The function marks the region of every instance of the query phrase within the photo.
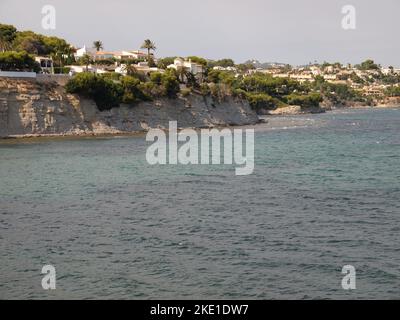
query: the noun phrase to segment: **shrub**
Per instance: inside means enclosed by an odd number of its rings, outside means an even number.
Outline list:
[[[174,61],[176,57],[164,57],[166,58],[159,59],[157,63],[157,67],[161,69],[166,69],[169,65],[174,64]]]
[[[318,107],[320,102],[323,100],[320,94],[316,93],[312,93],[305,95],[300,95],[293,93],[285,97],[287,103],[291,105],[298,105],[302,107],[302,108],[311,107]]]
[[[207,81],[215,83],[223,83],[232,86],[236,80],[235,75],[234,73],[230,71],[226,71],[216,70],[213,69],[208,72]]]
[[[253,109],[257,111],[263,109],[275,109],[277,105],[277,103],[275,99],[267,94],[263,93],[246,93],[246,98]]]
[[[247,98],[247,92],[245,90],[238,88],[233,90],[233,95],[240,98]]]
[[[212,61],[208,61],[208,67],[212,68],[216,66],[225,67],[234,67],[235,65],[234,61],[231,59],[220,59],[222,60]]]
[[[115,72],[109,72],[101,74],[102,77],[106,79],[114,80],[115,81],[119,81],[122,77],[123,76],[119,73]]]
[[[161,83],[164,90],[164,94],[167,96],[172,98],[175,97],[180,90],[180,87],[179,82],[175,74],[165,72],[162,76],[162,78]]]
[[[129,76],[126,76],[122,78],[121,82],[122,90],[123,88],[122,102],[127,103],[132,103],[136,102],[140,100],[148,100],[148,98],[143,92],[141,89],[141,82],[137,78]]]
[[[159,72],[152,72],[150,75],[150,81],[154,83],[156,85],[161,85],[162,79],[162,74]]]
[[[161,89],[161,86],[156,85],[152,82],[141,82],[139,88],[143,93],[146,98],[143,100],[152,100],[153,97],[157,97],[162,95],[163,93]]]
[[[115,64],[115,60],[114,58],[110,58],[108,59],[102,59],[96,60],[96,64],[99,65],[104,65],[108,66],[113,65]]]
[[[391,86],[386,89],[386,95],[393,97],[397,97],[400,96],[400,86]]]
[[[85,96],[94,100],[96,104],[100,111],[104,110],[108,110],[114,107],[118,107],[123,95],[123,91],[121,86],[106,78],[90,73],[79,73],[73,78],[68,81],[65,88],[68,93],[76,93]]]
[[[33,56],[29,55],[26,51],[19,52],[11,51],[7,51],[0,53],[0,70],[7,71],[30,71],[39,72],[40,68],[39,64],[34,60]]]
[[[167,96],[172,98],[175,97],[180,90],[180,88],[176,73],[172,70],[169,70],[164,73],[156,72],[150,73],[150,83],[153,85],[147,85],[147,90],[151,88],[152,94],[150,95],[157,96]]]
[[[182,96],[185,97],[189,96],[192,90],[189,88],[184,88],[186,89],[182,89],[181,92]]]
[[[208,96],[210,93],[210,88],[208,84],[206,83],[202,83],[200,86],[200,90],[202,95],[204,96]]]
[[[207,60],[201,57],[195,56],[189,56],[185,59],[190,60],[194,63],[197,63],[204,66],[204,67],[207,66]]]

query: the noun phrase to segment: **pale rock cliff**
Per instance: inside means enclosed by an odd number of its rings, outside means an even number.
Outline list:
[[[191,95],[186,98],[170,99],[164,99],[132,105],[122,105],[118,108],[100,112],[93,101],[66,93],[63,87],[53,83],[40,83],[35,80],[21,80],[0,78],[0,137],[22,136],[59,135],[114,134],[145,131],[151,128],[168,128],[169,121],[178,121],[178,127],[208,127],[232,125],[243,125],[254,124],[258,122],[258,117],[245,101],[228,98],[224,101],[216,103],[209,97]]]

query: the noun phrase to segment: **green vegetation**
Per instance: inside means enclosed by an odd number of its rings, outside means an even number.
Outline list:
[[[379,81],[386,85],[392,85],[400,83],[400,74],[389,74],[385,75],[384,74],[380,74],[374,78]]]
[[[76,93],[88,98],[93,99],[100,110],[107,110],[112,108],[118,106],[123,94],[121,85],[118,85],[113,81],[91,73],[82,73],[78,74],[66,84],[66,91],[69,93]]]
[[[52,36],[46,36],[29,31],[17,31],[17,29],[11,25],[0,24],[0,51],[3,52],[8,51],[25,52],[32,55],[38,55],[49,56],[53,59],[56,72],[62,72],[64,64],[71,64],[74,60],[72,46],[63,39]]]
[[[140,101],[146,101],[158,97],[164,97],[175,98],[180,90],[179,83],[176,75],[173,71],[162,73],[154,72],[145,81],[141,81],[138,77],[128,75],[123,77],[110,74],[100,75],[93,74],[88,72],[80,73],[68,81],[66,85],[66,91],[69,93],[75,93],[94,100],[100,110],[107,110],[113,107],[117,107],[122,103],[133,104]]]
[[[157,96],[166,96],[171,98],[175,98],[179,92],[180,88],[178,78],[174,70],[169,70],[163,73],[155,72],[150,75],[150,81],[153,85],[158,86],[158,92]]]
[[[316,92],[312,92],[312,88],[301,84],[297,81],[287,78],[274,78],[271,74],[255,73],[251,75],[237,77],[234,72],[229,71],[209,70],[206,80],[211,84],[209,92],[202,85],[202,92],[221,98],[226,95],[233,95],[248,100],[252,108],[256,110],[267,109],[273,109],[285,106],[289,104],[299,105],[304,108],[313,107],[318,107],[320,102],[322,102],[322,95]]]
[[[375,64],[375,62],[373,60],[369,59],[359,64],[361,65],[356,65],[355,67],[360,70],[366,71],[367,70],[379,70],[379,65]]]
[[[79,63],[82,65],[85,65],[86,67],[86,72],[88,71],[88,67],[92,62],[93,64],[93,61],[90,55],[86,54],[85,54],[79,59]]]
[[[148,53],[148,61],[150,60],[151,52],[151,50],[156,50],[156,48],[155,43],[150,40],[151,39],[145,39],[141,47],[142,49],[146,49]]]
[[[107,59],[96,59],[96,65],[110,66],[115,64],[115,59],[113,58],[109,58]]]
[[[30,71],[39,72],[40,68],[39,64],[35,61],[33,56],[24,51],[20,52],[10,51],[0,53],[0,70],[7,71]]]
[[[332,83],[325,81],[323,77],[317,75],[314,82],[309,85],[311,90],[320,93],[324,97],[328,99],[334,103],[343,103],[351,101],[355,102],[357,101],[362,102],[366,102],[365,98],[362,97],[360,93],[351,88],[345,84],[338,84]]]
[[[196,56],[189,56],[185,59],[190,60],[195,63],[197,63],[204,66],[207,66],[207,62],[208,63],[206,59]]]
[[[247,100],[254,110],[273,109],[293,104],[306,108],[316,107],[324,100],[334,104],[345,104],[349,102],[357,102],[370,103],[372,99],[376,100],[386,96],[399,96],[400,73],[392,67],[385,71],[371,59],[365,61],[356,66],[356,71],[350,65],[346,68],[338,62],[332,63],[315,64],[293,69],[290,65],[261,63],[256,60],[250,60],[242,64],[237,64],[231,59],[210,60],[197,56],[189,56],[185,58],[203,66],[202,71],[197,74],[192,73],[189,67],[180,67],[176,69],[168,69],[176,57],[166,57],[155,61],[151,51],[157,50],[155,43],[149,39],[145,39],[141,47],[147,50],[147,58],[119,60],[115,58],[93,61],[91,55],[85,55],[76,62],[73,54],[75,49],[63,39],[52,36],[45,36],[29,31],[19,31],[11,25],[0,24],[0,69],[10,71],[29,70],[40,71],[40,67],[34,60],[34,55],[50,56],[53,60],[56,73],[68,73],[69,69],[64,65],[76,63],[86,67],[86,73],[78,75],[71,79],[67,86],[68,92],[80,94],[94,99],[100,110],[108,109],[121,103],[131,104],[160,97],[176,98],[179,94],[186,97],[193,93],[212,97],[219,101],[229,96]],[[126,76],[112,72],[98,75],[88,74],[90,64],[112,66],[117,62],[126,66]],[[146,60],[149,67],[158,67],[161,72],[142,71],[142,66],[138,67],[137,63]],[[317,76],[309,81],[313,66],[330,81],[326,81],[323,76]],[[93,41],[93,47],[98,51],[103,49],[102,40]],[[293,74],[306,81],[301,83],[291,78]],[[270,73],[288,73],[287,77],[276,76]],[[255,72],[256,67],[264,68],[263,72]],[[224,70],[217,69],[228,68]]]
[[[167,69],[168,66],[174,63],[174,60],[177,58],[175,57],[164,57],[166,58],[158,59],[157,67],[161,69]]]
[[[249,63],[243,63],[245,64],[240,64],[236,65],[237,70],[242,73],[245,73],[249,71],[250,70],[254,70],[255,68],[253,64]]]
[[[151,99],[143,92],[141,87],[142,85],[139,79],[136,78],[131,76],[126,76],[121,78],[121,84],[123,92],[122,96],[120,101],[124,103],[131,104],[141,100],[143,101]]]
[[[278,106],[282,104],[279,100],[273,98],[269,95],[264,93],[245,93],[245,97],[248,101],[250,105],[254,110],[258,111],[262,109],[273,109]]]
[[[213,60],[209,61],[208,62],[207,66],[210,68],[212,68],[216,66],[225,67],[235,67],[235,62],[231,59],[223,59],[214,61]]]
[[[303,108],[318,107],[319,105],[323,100],[322,96],[318,93],[313,92],[305,95],[301,95],[294,93],[290,94],[285,97],[287,104],[292,105],[298,105],[302,107]]]
[[[0,51],[5,52],[3,51],[10,50],[11,50],[12,46],[12,44],[16,36],[17,30],[14,26],[10,25],[0,24]]]
[[[386,89],[386,92],[387,96],[392,97],[400,97],[400,86],[390,86],[390,87]]]
[[[93,47],[97,50],[95,51],[99,51],[103,49],[103,43],[99,40],[93,42]]]
[[[212,70],[208,72],[206,80],[213,85],[210,88],[210,93],[203,89],[205,93],[220,97],[231,94],[248,100],[250,104],[255,110],[266,109],[273,109],[284,106],[288,104],[296,104],[305,108],[318,106],[322,99],[321,95],[317,93],[308,93],[312,90],[294,80],[287,78],[275,78],[269,74],[257,73],[250,75],[237,77],[234,72],[216,70]]]

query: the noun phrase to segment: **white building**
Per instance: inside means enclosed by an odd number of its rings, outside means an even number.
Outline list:
[[[76,50],[75,54],[74,55],[76,59],[80,58],[86,54],[90,55],[92,58],[100,60],[114,58],[119,60],[124,59],[147,59],[147,53],[137,50],[132,50],[110,51],[98,51],[97,52],[95,48],[87,48],[88,47],[84,46],[81,48]],[[150,55],[154,58],[152,52]]]
[[[203,65],[196,63],[192,62],[191,59],[187,60],[181,58],[177,58],[174,60],[174,64],[167,66],[167,68],[171,68],[176,70],[180,70],[181,68],[185,68],[186,70],[187,71],[195,75],[202,74],[204,70],[204,69]]]
[[[237,72],[237,68],[231,66],[225,67],[219,66],[215,66],[214,65],[213,70],[224,71],[226,71]]]
[[[147,53],[138,50],[128,51],[123,51],[125,50],[121,51],[120,59],[125,59],[129,58],[136,59],[147,59],[148,56]],[[150,53],[150,56],[154,58],[153,53]]]
[[[136,70],[137,71],[145,74],[149,74],[152,72],[163,72],[165,71],[156,67],[149,67],[147,62],[140,62],[137,64],[133,65],[133,66]],[[125,64],[121,64],[121,65],[115,68],[115,72],[124,75],[128,74],[127,73],[127,65]]]
[[[396,69],[392,67],[387,67],[389,68],[381,68],[381,72],[385,75],[396,74],[400,74],[400,69]]]
[[[93,54],[92,55],[95,60],[105,60],[114,58],[114,52],[102,51],[98,51]]]
[[[124,50],[120,51],[99,51],[94,53],[93,55],[96,60],[112,59],[113,58],[118,60],[135,59],[140,59],[138,60],[144,59],[142,60],[147,59],[147,54],[143,52],[137,50],[135,51],[129,51]]]
[[[74,55],[77,60],[86,54],[93,56],[96,52],[97,51],[93,48],[86,48],[86,46],[84,46],[81,48],[76,50],[76,53]]]
[[[47,57],[43,57],[37,56],[36,58],[35,56],[35,61],[39,63],[41,70],[42,73],[53,74],[54,74],[54,68],[53,61],[51,58]]]
[[[312,74],[315,75],[321,75],[322,73],[321,69],[317,66],[311,66],[310,69]]]
[[[70,68],[70,75],[72,75],[76,73],[80,73],[88,71],[89,72],[95,73],[96,72],[95,68],[91,65],[89,65],[86,71],[86,66],[72,65],[66,67]]]

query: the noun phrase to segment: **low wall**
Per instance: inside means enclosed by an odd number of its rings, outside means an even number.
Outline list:
[[[36,73],[34,72],[27,72],[9,71],[0,71],[0,77],[18,78],[36,78]]]
[[[66,74],[37,74],[36,77],[37,81],[40,82],[55,82],[62,86],[64,86],[68,81],[68,80],[72,77]]]
[[[37,81],[42,83],[47,82],[55,82],[60,85],[63,86],[66,84],[71,77],[67,74],[38,74],[34,72],[29,72],[7,71],[0,71],[0,77],[10,78],[29,79],[36,79]]]

